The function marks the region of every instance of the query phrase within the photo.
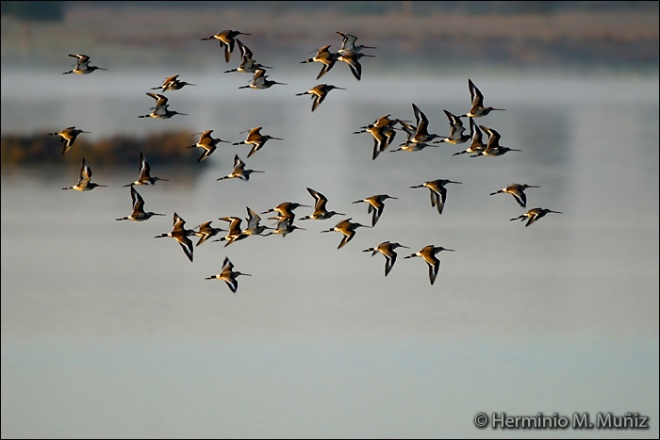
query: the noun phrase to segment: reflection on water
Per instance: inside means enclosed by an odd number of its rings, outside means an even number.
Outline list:
[[[508,110],[478,121],[503,133],[502,144],[523,150],[498,158],[451,157],[465,146],[444,145],[415,153],[386,153],[371,161],[372,138],[351,133],[384,113],[413,121],[411,101],[428,115],[433,133],[446,134],[444,108],[457,113],[468,106],[466,81],[451,78],[438,85],[438,96],[429,96],[425,79],[399,90],[389,79],[368,80],[352,93],[332,95],[314,112],[293,94],[310,86],[294,78],[286,90],[218,92],[218,96],[200,100],[199,90],[171,93],[177,109],[195,117],[158,121],[137,120],[152,101],[140,91],[133,98],[90,95],[82,113],[52,97],[43,104],[52,115],[27,118],[39,103],[6,90],[3,77],[2,130],[48,129],[76,124],[102,137],[120,129],[139,134],[177,125],[193,131],[214,128],[214,134],[233,142],[243,139],[239,132],[258,125],[284,141],[271,142],[247,161],[248,167],[266,171],[247,182],[215,180],[230,171],[235,153],[245,158],[250,147],[222,144],[203,166],[194,167],[199,152],[190,150],[190,166],[158,164],[152,174],[171,180],[139,189],[148,210],[167,214],[142,223],[114,221],[131,212],[130,192],[121,186],[137,178],[137,166],[122,169],[93,163],[94,180],[110,186],[83,194],[59,189],[76,183],[83,151],[73,148],[62,163],[45,168],[2,169],[2,437],[107,435],[126,436],[389,436],[512,435],[473,427],[472,416],[479,410],[527,414],[582,411],[634,411],[658,420],[658,83],[653,79],[645,81],[555,79],[544,88],[530,80],[515,83],[497,78],[475,79],[491,104]],[[246,205],[261,213],[285,200],[313,205],[306,186],[328,195],[328,206],[364,224],[371,220],[365,205],[350,202],[381,192],[393,195],[375,229],[360,229],[350,243],[338,251],[339,233],[320,234],[341,219],[296,223],[305,229],[284,237],[253,237],[226,247],[214,241],[196,247],[192,264],[173,240],[152,238],[171,229],[171,213],[178,212],[190,227],[224,216],[246,216]],[[383,277],[384,259],[361,251],[388,239],[416,249],[431,243],[457,250],[439,255],[442,263],[436,285],[430,286],[422,259],[403,259],[404,248],[389,277]],[[508,220],[524,212],[510,196],[488,194],[514,181],[541,186],[528,192],[529,207],[542,206],[565,213],[546,217],[530,227]],[[448,187],[447,205],[441,217],[430,205],[428,191],[408,187],[439,177],[464,182]],[[203,279],[218,272],[225,256],[253,277],[242,277],[235,296],[221,281]],[[650,430],[633,434],[657,438],[657,423]],[[552,435],[590,435],[568,429]],[[298,208],[298,218],[309,213],[310,208]],[[121,114],[126,124],[113,124]]]

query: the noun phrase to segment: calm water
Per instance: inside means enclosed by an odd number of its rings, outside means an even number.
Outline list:
[[[308,78],[271,74],[272,79],[288,83],[265,91],[237,90],[247,77],[182,71],[182,78],[199,85],[170,93],[171,109],[191,114],[166,121],[136,119],[153,104],[143,93],[166,75],[57,77],[55,87],[39,76],[2,75],[2,132],[37,132],[77,125],[100,139],[120,131],[141,134],[166,129],[215,130],[213,134],[234,142],[244,138],[239,132],[258,125],[285,141],[272,141],[248,160],[249,147],[223,144],[204,164],[184,168],[177,164],[153,166],[153,175],[171,180],[140,190],[148,210],[166,214],[143,223],[114,221],[130,213],[130,190],[121,186],[137,178],[137,166],[118,169],[90,162],[96,182],[110,186],[83,193],[59,190],[76,183],[83,151],[78,147],[48,167],[2,170],[2,437],[513,437],[658,437],[658,77],[472,77],[491,105],[508,109],[478,121],[503,133],[502,144],[523,150],[498,158],[451,157],[466,145],[433,147],[416,153],[385,153],[372,162],[370,136],[351,133],[385,113],[414,121],[410,102],[415,102],[431,120],[430,131],[448,135],[444,108],[458,114],[468,109],[466,77],[400,79],[367,77],[360,83],[341,70],[331,82],[349,90],[333,92],[314,114],[308,97],[293,96],[316,84]],[[208,242],[196,248],[192,264],[173,240],[152,238],[170,230],[173,211],[184,217],[189,227],[230,214],[245,217],[246,205],[260,212],[288,200],[312,205],[306,186],[328,195],[329,207],[368,225],[367,205],[350,203],[378,192],[393,195],[375,229],[359,229],[353,241],[337,251],[340,233],[321,234],[342,218],[296,224],[307,229],[282,237],[254,237],[229,246]],[[479,410],[516,415],[637,412],[652,418],[650,431],[561,430],[509,431],[474,428],[473,417]],[[541,186],[527,191],[529,208],[541,206],[565,213],[549,215],[530,227],[508,220],[524,212],[509,195],[488,195],[514,181]],[[423,260],[402,258],[428,244],[447,246],[436,285],[430,286]],[[439,177],[463,182],[451,186],[442,216],[430,206],[428,190],[409,187]],[[388,278],[383,276],[385,258],[361,252],[387,239],[406,245]],[[225,256],[250,277],[239,277],[239,292],[233,295],[222,281],[203,279],[218,272]],[[236,152],[258,171],[249,182],[215,180],[229,172]],[[83,93],[70,98],[67,79],[84,79]],[[195,165],[196,149],[181,160]],[[298,208],[298,218],[311,212],[310,208]]]

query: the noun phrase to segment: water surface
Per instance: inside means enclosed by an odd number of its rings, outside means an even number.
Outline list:
[[[215,180],[230,171],[235,153],[245,158],[250,147],[223,145],[202,165],[195,150],[178,163],[154,165],[153,175],[171,180],[140,190],[148,210],[166,214],[143,223],[114,221],[130,213],[129,183],[137,178],[137,166],[124,168],[92,163],[95,181],[110,186],[83,193],[60,190],[77,182],[83,149],[74,147],[67,156],[47,167],[4,168],[2,174],[2,437],[467,437],[554,436],[658,437],[658,78],[623,77],[473,78],[492,105],[508,109],[478,121],[502,132],[502,144],[523,150],[498,158],[451,157],[466,145],[435,147],[414,153],[386,153],[371,161],[371,137],[351,133],[385,113],[413,121],[412,101],[428,115],[433,133],[448,134],[443,108],[458,114],[470,105],[465,77],[419,78],[402,86],[398,78],[365,78],[359,84],[346,72],[337,72],[334,83],[350,90],[333,92],[314,114],[309,99],[294,95],[316,84],[305,77],[276,77],[290,85],[265,91],[237,90],[245,78],[184,74],[182,78],[201,85],[171,93],[171,108],[191,115],[164,121],[137,119],[152,103],[143,93],[165,76],[64,78],[90,81],[74,98],[34,77],[4,76],[2,80],[2,132],[31,132],[77,125],[101,138],[120,131],[139,135],[164,129],[215,130],[214,134],[234,142],[244,138],[239,132],[257,126],[285,141],[272,141],[247,161],[249,168],[267,171],[246,182]],[[378,192],[392,195],[376,228],[359,230],[353,241],[338,251],[339,233],[322,233],[342,218],[296,224],[307,229],[286,236],[254,237],[228,246],[210,241],[196,248],[192,264],[173,240],[153,236],[169,231],[174,211],[192,226],[228,215],[246,216],[246,205],[260,212],[287,200],[312,205],[307,186],[327,195],[329,207],[368,225],[367,205],[350,203]],[[477,431],[471,419],[479,411],[527,415],[600,411],[635,412],[652,417],[649,431]],[[539,206],[557,210],[530,227],[508,220],[524,212],[509,195],[488,195],[514,181],[541,186],[527,191],[529,208]],[[423,260],[402,258],[429,243],[457,250],[439,254],[442,263],[437,282],[431,287]],[[428,190],[409,187],[439,177],[463,182],[451,186],[442,216],[430,206]],[[384,257],[361,252],[387,239],[406,245],[388,278],[384,276]],[[241,277],[236,295],[221,281],[203,279],[218,271],[226,255],[249,277]],[[36,94],[21,94],[28,83]],[[298,208],[300,218],[312,209]]]

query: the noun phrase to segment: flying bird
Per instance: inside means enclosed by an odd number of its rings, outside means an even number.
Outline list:
[[[489,107],[484,106],[484,97],[480,90],[476,86],[469,78],[468,83],[471,100],[471,107],[469,111],[461,116],[462,117],[474,118],[475,117],[482,117],[488,115],[492,111],[502,111],[506,109]]]
[[[539,186],[535,186],[531,185],[513,183],[504,188],[503,188],[489,194],[494,195],[498,194],[503,193],[511,194],[519,205],[524,208],[526,207],[526,201],[527,203],[526,194],[523,192],[528,188],[539,188]]]
[[[185,228],[185,220],[179,216],[175,211],[173,217],[173,226],[171,232],[165,233],[155,236],[155,238],[160,238],[167,237],[175,239],[179,244],[187,257],[192,263],[193,259],[193,244],[189,237],[195,235],[195,230],[190,230]]]
[[[316,55],[301,62],[302,63],[308,63],[317,62],[322,64],[322,68],[317,77],[316,78],[317,80],[330,71],[335,64],[337,60],[338,55],[329,51],[331,45],[327,45],[318,49]]]
[[[224,48],[224,56],[227,63],[230,59],[239,35],[251,35],[251,34],[233,30],[225,30],[215,34],[201,39],[202,41],[207,40],[218,40],[221,48]]]
[[[204,279],[210,280],[217,279],[225,281],[225,282],[232,292],[232,293],[236,293],[238,289],[238,282],[237,277],[242,275],[245,276],[251,276],[251,274],[243,273],[239,271],[235,271],[233,263],[229,259],[228,257],[225,257],[221,271],[219,274],[214,274],[207,277]]]
[[[197,162],[200,162],[208,158],[216,149],[218,143],[231,143],[228,141],[226,141],[219,138],[213,138],[212,135],[213,130],[205,130],[200,134],[200,138],[197,142],[186,147],[187,149],[194,148],[200,148],[204,150],[202,154],[198,158]]]
[[[542,218],[549,213],[556,213],[563,214],[562,212],[550,210],[551,209],[542,208],[534,208],[529,210],[525,213],[515,218],[511,218],[510,221],[518,220],[525,221],[527,218],[527,223],[524,225],[527,227],[534,223],[538,220]]]
[[[339,222],[332,228],[326,230],[320,231],[324,233],[327,232],[340,232],[343,236],[337,248],[338,249],[342,248],[345,245],[352,240],[356,233],[356,229],[360,227],[364,227],[371,228],[371,226],[367,226],[356,222],[351,222],[352,218],[348,218]]]
[[[395,197],[393,197],[386,194],[377,194],[358,200],[354,201],[353,204],[364,203],[368,203],[368,213],[372,213],[372,226],[375,226],[382,214],[385,206],[384,201],[388,199],[398,199]]]
[[[301,218],[301,220],[322,220],[330,218],[336,215],[346,215],[333,210],[328,212],[326,206],[328,199],[321,193],[313,189],[308,187],[307,190],[312,196],[316,200],[313,214],[306,216]]]
[[[63,74],[69,74],[74,73],[80,75],[84,75],[89,74],[97,70],[109,70],[96,66],[89,65],[90,57],[84,54],[69,54],[69,56],[77,59],[76,64],[74,68],[68,71],[63,72]]]
[[[169,119],[175,115],[188,115],[175,111],[169,110],[168,98],[165,95],[148,92],[146,94],[152,98],[156,100],[156,105],[149,114],[138,116],[138,118],[168,119]]]
[[[239,133],[242,134],[247,132],[248,134],[245,140],[233,143],[233,145],[240,145],[244,144],[249,145],[253,145],[247,157],[249,158],[263,147],[268,140],[284,140],[284,139],[276,137],[269,135],[265,135],[261,134],[261,130],[263,127],[259,126]]]
[[[62,155],[66,154],[70,150],[78,136],[78,135],[82,133],[90,134],[92,133],[78,129],[74,126],[73,126],[60,130],[62,131],[47,134],[59,136],[63,144],[62,149]]]
[[[144,210],[144,200],[134,187],[133,185],[130,185],[130,191],[132,202],[133,212],[128,216],[115,219],[118,221],[125,220],[139,221],[143,221],[147,220],[153,216],[163,216],[166,214],[160,214]]]
[[[381,243],[376,247],[370,248],[363,250],[363,252],[371,252],[372,257],[379,252],[386,258],[385,273],[386,277],[390,272],[397,259],[397,254],[395,250],[400,247],[405,248],[409,248],[396,242],[385,241]]]
[[[347,90],[343,88],[332,85],[324,84],[319,84],[308,90],[300,93],[296,93],[296,96],[311,95],[313,100],[312,109],[312,113],[323,102],[330,91],[335,89],[342,90]]]
[[[196,86],[196,84],[192,84],[178,79],[179,75],[178,74],[166,78],[163,82],[161,86],[151,88],[151,90],[160,90],[163,92],[170,90],[179,90],[187,85]]]
[[[431,203],[432,207],[436,207],[439,214],[442,214],[444,207],[446,199],[447,194],[447,190],[445,187],[448,183],[461,184],[461,182],[457,182],[446,179],[437,179],[432,181],[428,181],[418,185],[411,186],[411,188],[418,188],[425,187],[430,190],[430,195]]]
[[[453,251],[455,250],[445,248],[441,246],[428,245],[424,247],[418,251],[410,255],[403,257],[406,259],[417,257],[422,257],[428,266],[428,272],[429,278],[431,285],[433,285],[437,277],[440,265],[440,260],[436,256],[436,254],[442,251]]]
[[[92,172],[91,168],[87,164],[84,157],[82,160],[82,166],[80,172],[80,176],[77,184],[73,186],[69,187],[61,188],[64,190],[87,191],[91,190],[97,187],[107,187],[107,185],[103,185],[91,182]]]
[[[168,181],[167,179],[163,179],[158,177],[151,177],[151,168],[143,153],[141,151],[139,158],[140,170],[140,174],[137,180],[129,184],[123,185],[126,187],[136,185],[154,185],[158,181]]]
[[[234,166],[232,172],[225,176],[221,177],[215,180],[222,180],[236,178],[248,182],[252,173],[264,173],[264,171],[259,171],[245,168],[246,163],[241,160],[238,155],[235,155],[234,162]]]

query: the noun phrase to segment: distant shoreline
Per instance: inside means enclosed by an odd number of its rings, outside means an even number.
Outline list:
[[[341,40],[336,31],[355,33],[361,43],[378,47],[376,53],[388,51],[390,60],[403,65],[413,61],[424,64],[479,64],[547,67],[571,65],[614,66],[624,63],[642,68],[657,66],[659,61],[659,14],[645,9],[559,11],[546,14],[472,14],[461,11],[438,13],[435,9],[424,15],[388,12],[381,14],[343,14],[338,10],[306,10],[289,7],[282,13],[272,8],[215,8],[207,6],[176,8],[116,5],[108,6],[100,2],[87,2],[79,6],[68,6],[63,21],[25,24],[12,17],[2,17],[2,63],[57,62],[65,52],[93,50],[96,58],[120,58],[126,63],[166,64],[174,59],[192,63],[207,63],[213,49],[218,49],[216,42],[203,42],[202,38],[229,27],[251,33],[243,39],[261,60],[290,62],[325,44],[333,44],[332,49],[338,50]]]
[[[249,33],[243,39],[261,63],[275,67],[279,79],[285,77],[288,70],[299,69],[301,61],[322,45],[330,44],[335,51],[342,41],[337,31],[357,34],[360,43],[378,47],[367,51],[376,57],[369,59],[370,69],[384,75],[441,75],[488,70],[500,72],[508,78],[512,71],[550,75],[554,72],[568,71],[587,76],[603,72],[623,75],[658,75],[659,57],[659,10],[635,9],[596,11],[564,10],[546,14],[474,14],[457,10],[445,13],[411,14],[392,11],[380,14],[347,14],[337,10],[304,10],[290,7],[282,13],[272,8],[239,8],[199,6],[183,7],[151,7],[115,2],[68,3],[63,21],[25,24],[12,17],[2,16],[2,71],[42,73],[45,79],[70,67],[69,53],[90,53],[98,65],[131,72],[149,70],[165,72],[154,76],[156,80],[184,69],[208,73],[239,64],[238,50],[228,64],[222,58],[218,42],[200,40],[229,27]],[[35,134],[2,136],[2,164],[48,161],[59,158],[60,146],[58,138]],[[124,152],[136,151],[145,138],[134,137],[100,141],[91,149],[105,160],[112,162],[131,155]],[[181,154],[182,145],[190,142],[190,132],[181,132],[157,140],[164,157]],[[307,66],[306,72],[317,73],[317,67]],[[19,87],[5,93],[16,93]]]

